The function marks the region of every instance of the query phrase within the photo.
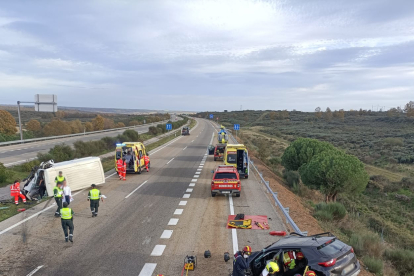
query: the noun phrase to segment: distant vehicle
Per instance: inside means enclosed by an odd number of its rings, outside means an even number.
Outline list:
[[[249,162],[248,151],[245,145],[241,144],[227,144],[225,151],[224,160],[224,164],[227,165],[232,165],[235,167],[242,178],[248,178],[249,172]]]
[[[136,173],[140,174],[145,167],[144,156],[146,152],[145,146],[140,142],[124,142],[116,145],[115,158],[115,169],[117,172],[117,163],[116,165],[117,160],[121,159],[125,157],[127,165],[126,173]],[[147,166],[150,167],[150,162]]]
[[[189,127],[183,127],[182,130],[182,135],[190,135],[190,131]]]
[[[218,194],[233,194],[237,197],[240,197],[241,185],[239,174],[236,169],[232,166],[220,165],[214,173],[213,178],[211,184],[211,196],[214,197]]]
[[[214,155],[215,147],[214,145],[209,145],[208,148],[208,154],[210,155]]]
[[[23,193],[30,199],[39,199],[39,186],[40,180],[44,180],[48,197],[49,196],[53,196],[53,188],[56,186],[55,179],[58,175],[59,171],[62,171],[67,183],[71,188],[74,191],[89,187],[92,183],[97,185],[106,183],[101,161],[99,157],[87,157],[63,162],[55,163],[51,160],[47,162],[42,162],[40,165],[33,168],[29,176],[25,179],[26,183],[24,184]]]
[[[260,276],[268,261],[272,260],[277,262],[282,272],[285,267],[284,258],[290,252],[295,251],[295,256],[299,256],[297,253],[301,252],[303,258],[295,260],[295,268],[287,270],[288,275],[294,275],[298,274],[303,275],[307,266],[319,276],[334,276],[338,275],[345,276],[357,276],[360,272],[360,264],[356,257],[353,248],[340,240],[329,232],[310,236],[303,236],[296,233],[292,233],[288,236],[267,247],[260,251],[252,253],[248,260],[251,271],[253,276]]]
[[[224,158],[224,153],[226,146],[225,144],[217,144],[214,151],[214,161],[221,160],[225,159]]]

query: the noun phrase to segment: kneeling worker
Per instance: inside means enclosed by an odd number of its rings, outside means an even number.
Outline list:
[[[276,273],[280,271],[278,264],[275,262],[272,261],[268,263],[263,271],[262,270],[261,276],[276,275]]]
[[[63,203],[63,207],[60,211],[61,218],[61,222],[65,237],[65,242],[68,242],[69,239],[72,243],[73,241],[73,233],[74,229],[73,220],[73,215],[74,213],[72,209],[70,208],[68,208],[68,203],[66,202]],[[68,227],[69,229],[69,237],[68,234]]]
[[[87,200],[90,201],[90,206],[92,214],[92,217],[96,217],[98,214],[99,200],[101,199],[103,202],[103,198],[101,194],[100,190],[96,189],[96,185],[94,184],[91,185],[92,189],[89,192]]]

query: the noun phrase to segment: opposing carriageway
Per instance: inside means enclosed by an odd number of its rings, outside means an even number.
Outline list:
[[[190,136],[180,137],[167,145],[155,150],[151,153],[151,172],[138,175],[127,175],[127,181],[120,181],[115,177],[109,177],[106,184],[101,187],[102,193],[108,197],[101,205],[98,218],[92,218],[86,198],[88,191],[82,191],[76,195],[71,205],[75,212],[75,240],[73,244],[65,243],[59,219],[54,218],[52,208],[0,235],[1,252],[0,275],[26,275],[30,273],[37,275],[154,275],[159,274],[180,276],[185,255],[198,255],[198,265],[192,275],[229,275],[232,267],[231,262],[224,263],[223,254],[248,244],[256,251],[277,240],[265,230],[226,230],[227,215],[241,213],[259,215],[267,215],[272,230],[285,230],[284,225],[264,191],[264,187],[251,175],[249,179],[243,180],[241,198],[219,196],[212,198],[210,192],[211,172],[218,163],[213,161],[211,156],[206,155],[206,148],[212,140],[214,129],[208,122],[199,119],[199,123]],[[213,258],[203,259],[204,250],[210,250]],[[10,227],[6,221],[0,224],[0,231]],[[26,216],[34,215],[28,212]]]

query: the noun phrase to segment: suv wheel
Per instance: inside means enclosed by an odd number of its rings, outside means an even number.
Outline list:
[[[214,197],[216,196],[216,193],[211,192],[211,196]]]
[[[237,192],[236,197],[240,197],[240,193],[238,193]]]

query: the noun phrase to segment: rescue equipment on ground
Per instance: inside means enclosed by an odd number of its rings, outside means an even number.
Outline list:
[[[227,262],[230,260],[230,256],[229,252],[225,252],[224,255],[224,261]]]
[[[229,227],[233,228],[250,229],[252,228],[252,220],[250,219],[246,219],[244,220],[230,220],[228,224]]]
[[[211,258],[211,252],[208,250],[207,249],[204,253],[204,257],[207,258]]]
[[[269,234],[273,236],[286,236],[286,232],[284,231],[271,231]]]

